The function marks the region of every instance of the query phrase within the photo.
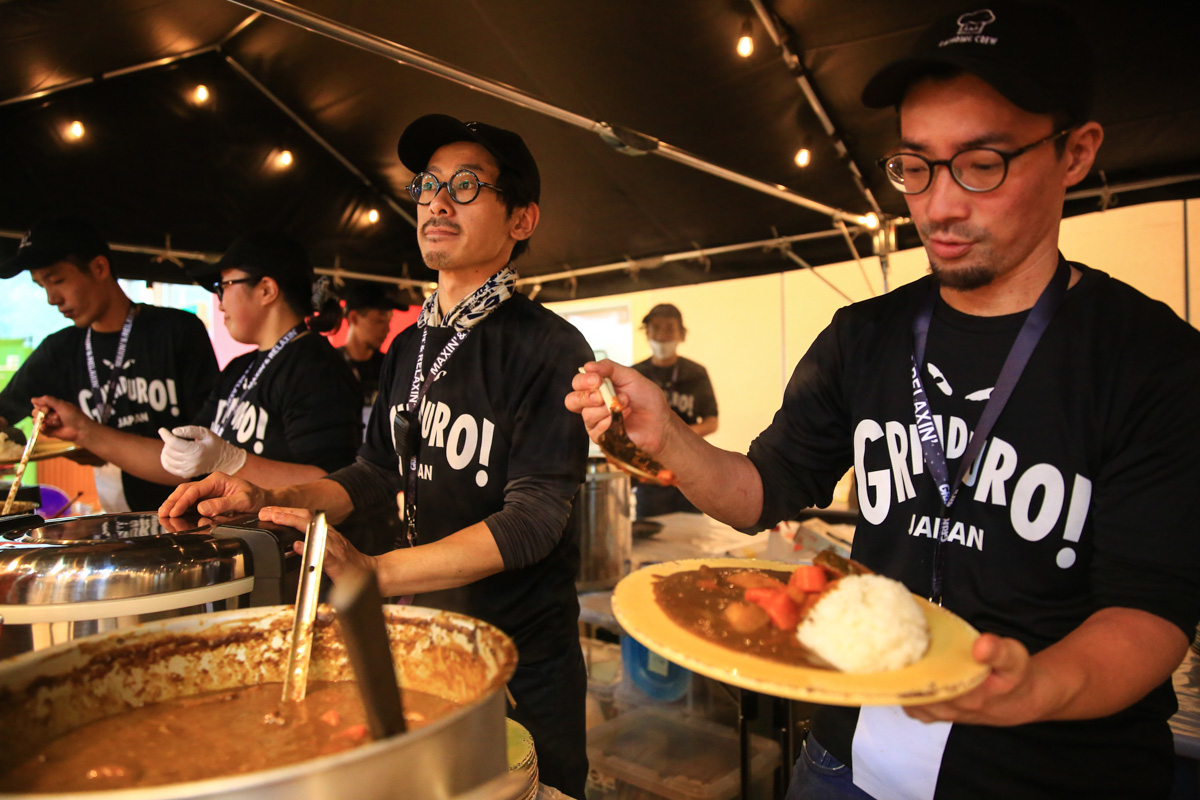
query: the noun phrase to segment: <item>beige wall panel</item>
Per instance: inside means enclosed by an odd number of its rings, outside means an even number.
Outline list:
[[[1114,209],[1065,219],[1061,231],[1059,245],[1065,257],[1103,271],[1136,288],[1145,294],[1166,303],[1181,316],[1185,317],[1185,299],[1183,201],[1168,201]]]
[[[745,452],[751,440],[770,422],[782,394],[782,307],[781,274],[763,276],[618,295],[602,298],[546,304],[557,313],[593,307],[607,307],[627,301],[634,324],[634,361],[640,361],[651,356],[640,322],[652,306],[661,302],[671,302],[681,309],[688,335],[679,353],[704,365],[710,373],[718,403],[720,427],[708,440],[724,449]]]

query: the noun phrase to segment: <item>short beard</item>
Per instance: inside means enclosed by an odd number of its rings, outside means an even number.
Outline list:
[[[963,291],[968,291],[982,288],[991,284],[995,277],[995,273],[986,266],[974,265],[956,270],[944,270],[930,260],[930,272],[935,280],[940,286],[951,289]]]
[[[423,253],[423,259],[427,267],[434,270],[440,270],[450,266],[451,260],[447,253],[437,251],[427,253]]]
[[[964,224],[941,226],[926,224],[920,228],[920,234],[923,242],[927,242],[937,233],[945,231],[976,242],[977,252],[975,253],[976,263],[962,266],[957,269],[946,269],[936,263],[933,256],[929,255],[930,272],[935,280],[940,286],[954,290],[967,291],[978,289],[990,285],[997,276],[997,271],[991,263],[992,254],[988,246],[990,237],[985,230]]]

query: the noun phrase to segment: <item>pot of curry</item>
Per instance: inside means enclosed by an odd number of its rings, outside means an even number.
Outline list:
[[[280,692],[293,616],[292,606],[266,606],[164,620],[113,631],[0,661],[0,795],[118,800],[230,798],[447,798],[478,791],[507,773],[504,687],[515,669],[517,654],[511,639],[489,624],[458,614],[408,606],[383,607],[409,732],[371,742],[343,642],[333,614],[322,605],[315,627],[307,697],[300,705],[282,705]]]

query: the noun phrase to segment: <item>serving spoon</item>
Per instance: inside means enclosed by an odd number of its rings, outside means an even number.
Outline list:
[[[601,435],[598,444],[609,463],[626,472],[647,482],[665,486],[674,485],[675,475],[637,447],[629,438],[624,425],[623,409],[616,395],[615,388],[608,377],[604,377],[599,388],[600,396],[610,410],[612,419],[610,425]],[[578,372],[587,374],[585,370],[581,367]]]
[[[298,590],[286,670],[284,675],[282,697],[285,709],[289,702],[295,703],[305,700],[308,674],[311,657],[313,630],[317,611],[318,594],[328,533],[328,526],[324,511],[317,511],[310,522],[306,533],[301,575]]]
[[[33,417],[31,434],[26,443],[20,460],[15,470],[14,477],[2,510],[0,516],[8,515],[12,509],[17,493],[42,426],[46,413],[42,410],[37,410]]]

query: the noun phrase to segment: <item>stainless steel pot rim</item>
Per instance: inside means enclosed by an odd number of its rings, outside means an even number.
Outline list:
[[[398,738],[405,737],[410,741],[434,736],[488,701],[488,695],[484,695],[413,731],[370,743],[348,750],[278,767],[237,775],[133,789],[63,793],[52,795],[60,800],[102,800],[110,796],[126,800],[158,800],[166,794],[174,800],[261,789],[295,780],[317,771],[326,771],[362,760],[367,760],[392,747]],[[6,676],[17,673],[18,691],[44,675],[33,668],[40,662],[65,658],[85,644],[89,649],[105,640],[151,638],[157,634],[186,634],[235,622],[265,622],[273,615],[292,616],[292,606],[262,606],[250,608],[170,618],[92,636],[85,639],[15,656],[0,663],[0,686],[4,685]],[[489,623],[453,612],[416,606],[384,605],[385,617],[441,618],[467,627],[488,628],[505,635]],[[44,794],[12,794],[4,797],[39,799],[51,796]],[[503,678],[506,683],[516,663],[514,647],[511,669]],[[29,673],[26,680],[22,681],[21,672]]]

